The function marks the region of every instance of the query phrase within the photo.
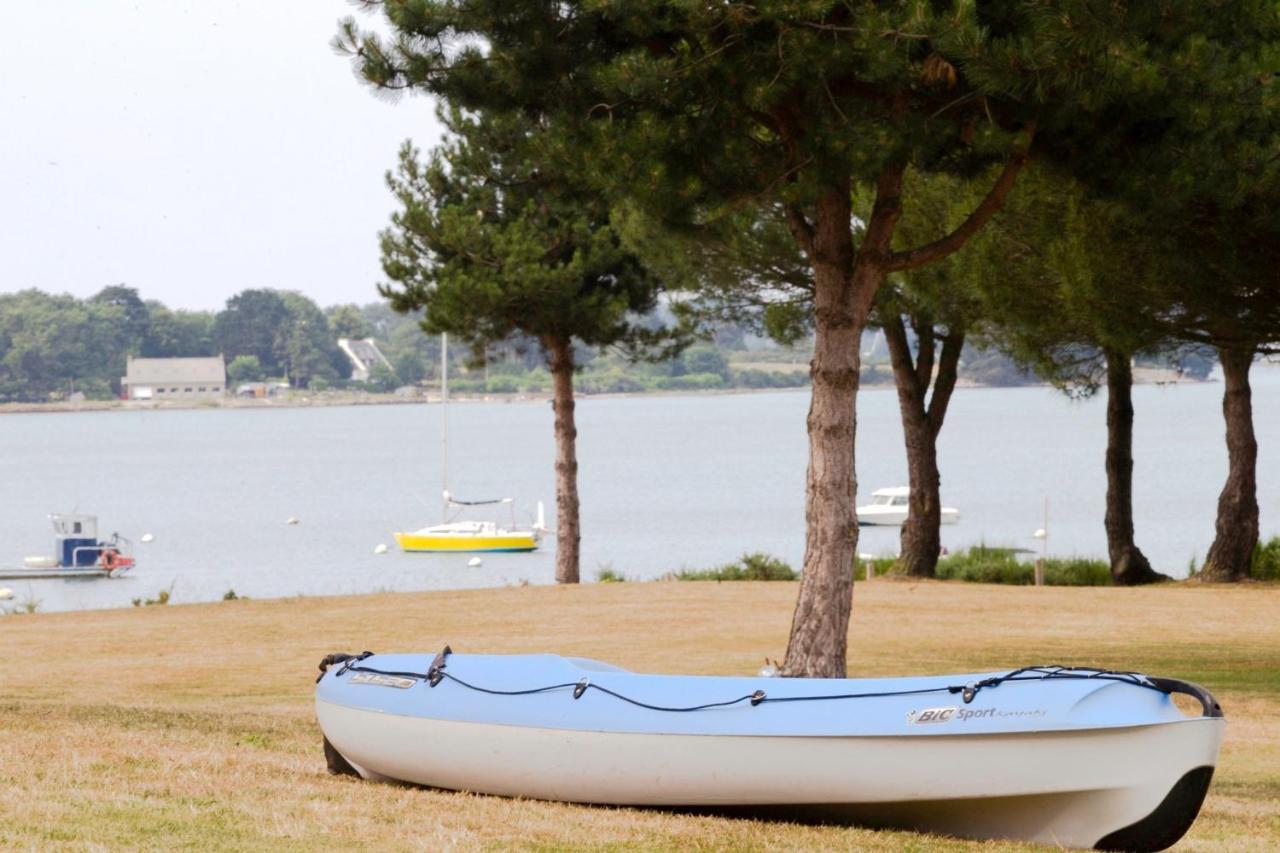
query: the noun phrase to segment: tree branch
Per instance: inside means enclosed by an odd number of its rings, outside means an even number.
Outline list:
[[[1015,182],[1018,175],[1029,159],[1028,151],[1035,132],[1035,126],[1033,121],[1025,126],[1026,138],[1010,155],[1001,173],[983,200],[957,228],[943,238],[912,250],[892,253],[889,262],[889,270],[896,271],[914,269],[942,259],[961,248],[970,238],[985,226],[1000,208]]]
[[[916,380],[922,399],[926,393],[933,379],[933,369],[936,350],[936,334],[931,317],[921,317],[919,323],[913,316],[912,326],[917,338],[917,353],[915,370]]]
[[[902,317],[898,312],[894,311],[889,316],[885,317],[881,325],[890,354],[890,359],[900,403],[904,408],[904,414],[910,414],[914,419],[925,415],[923,390],[919,387],[911,357],[908,339]]]
[[[890,247],[894,231],[901,214],[901,187],[906,164],[895,159],[884,166],[877,178],[875,199],[870,217],[867,224],[860,254],[877,254],[891,258]]]
[[[964,345],[965,331],[957,325],[948,329],[948,333],[944,338],[937,376],[927,410],[927,415],[931,430],[935,438],[940,432],[957,378],[958,363]]]
[[[785,208],[786,221],[791,233],[808,258],[812,261],[814,232],[812,225],[805,216],[802,210],[796,205],[788,204]]]

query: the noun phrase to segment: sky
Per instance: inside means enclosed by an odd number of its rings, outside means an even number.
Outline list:
[[[5,3],[6,45],[0,52],[0,293],[32,288],[84,297],[121,282],[174,308],[219,309],[231,295],[252,286],[299,290],[323,305],[375,302],[381,277],[377,239],[395,204],[382,179],[407,137],[426,150],[441,136],[431,100],[417,96],[388,102],[357,81],[349,63],[328,45],[341,18],[357,12],[345,0],[67,0],[57,3]]]

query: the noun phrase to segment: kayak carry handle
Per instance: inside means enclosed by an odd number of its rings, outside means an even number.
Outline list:
[[[1193,697],[1201,703],[1204,717],[1213,718],[1223,718],[1224,714],[1216,698],[1207,690],[1199,685],[1170,678],[1148,676],[1148,680],[1151,684],[1167,694],[1177,693]]]
[[[437,686],[443,679],[444,675],[443,671],[447,665],[446,660],[452,651],[449,645],[445,645],[442,651],[435,656],[428,670],[427,677],[429,686],[433,688]]]
[[[373,655],[372,651],[366,651],[359,654],[339,653],[333,653],[325,656],[321,661],[319,665],[319,674],[316,679],[316,683],[319,683],[330,667],[340,663],[344,665],[342,672],[350,662],[362,660]]]

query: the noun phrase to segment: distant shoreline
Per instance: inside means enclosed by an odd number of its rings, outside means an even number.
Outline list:
[[[225,397],[219,400],[157,401],[98,400],[7,403],[0,403],[0,414],[25,414],[118,411],[170,411],[212,409],[267,409],[358,406],[434,404],[441,400],[437,392],[405,397],[394,393],[331,391],[312,393],[295,391],[276,398]],[[810,386],[796,386],[788,388],[724,388],[720,389],[616,392],[578,395],[579,399],[600,399],[646,397],[720,396],[734,394],[762,394],[806,390]],[[459,393],[450,395],[450,402],[467,403],[507,403],[551,400],[551,393],[547,391],[500,394]],[[1213,380],[1199,380],[1178,376],[1174,371],[1146,368],[1134,369],[1134,380],[1137,385],[1168,384],[1199,384]],[[984,385],[962,379],[957,382],[957,389],[1046,387],[1047,383],[1029,383],[1022,385]],[[892,382],[868,382],[864,380],[861,385],[862,390],[888,390],[894,387]]]

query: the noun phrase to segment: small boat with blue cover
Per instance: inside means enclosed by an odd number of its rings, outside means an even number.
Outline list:
[[[460,655],[446,649],[439,654],[330,655],[323,661],[316,689],[316,709],[330,771],[471,792],[572,802],[710,810],[788,810],[873,826],[914,829],[976,839],[1016,839],[1071,847],[1139,851],[1160,850],[1178,841],[1196,818],[1215,768],[1226,720],[1213,696],[1195,684],[1127,672],[1050,665],[963,675],[875,679],[786,679],[638,674],[592,660],[545,655]],[[1175,693],[1198,699],[1200,713],[1189,717],[1173,702]]]

